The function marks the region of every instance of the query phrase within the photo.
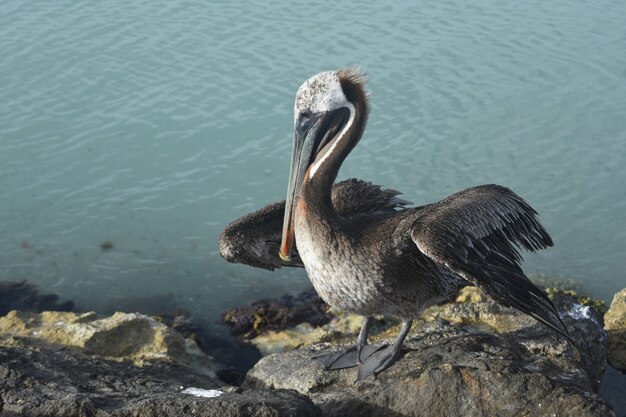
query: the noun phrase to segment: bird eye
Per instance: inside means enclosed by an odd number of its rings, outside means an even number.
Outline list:
[[[300,111],[300,118],[305,119],[306,119],[310,118],[312,114],[310,110],[306,109]]]

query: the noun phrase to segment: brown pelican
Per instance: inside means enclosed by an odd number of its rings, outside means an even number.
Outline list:
[[[415,208],[407,207],[407,202],[397,199],[397,193],[354,180],[333,186],[342,162],[360,140],[366,124],[369,109],[364,76],[352,69],[319,73],[303,83],[296,94],[294,139],[287,199],[244,217],[227,227],[220,238],[221,255],[228,260],[272,269],[284,265],[304,266],[317,292],[332,307],[361,315],[364,319],[355,347],[316,358],[329,369],[359,366],[358,379],[382,372],[399,359],[403,342],[411,327],[412,321],[424,308],[448,299],[468,281],[482,289],[498,302],[528,314],[565,337],[574,345],[551,300],[525,276],[520,266],[520,248],[532,251],[552,246],[552,239],[537,219],[535,210],[508,188],[496,185],[483,185],[461,191],[433,204]],[[390,346],[367,345],[367,336],[373,315],[392,315],[403,320],[400,334]],[[282,214],[282,236],[278,258],[275,253]]]

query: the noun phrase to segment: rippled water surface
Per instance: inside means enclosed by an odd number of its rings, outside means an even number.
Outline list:
[[[213,324],[222,308],[307,285],[304,271],[266,272],[224,262],[217,253],[217,235],[230,220],[285,196],[291,143],[293,97],[302,80],[321,70],[358,65],[369,74],[372,110],[365,136],[340,173],[340,177],[359,177],[403,191],[409,199],[419,203],[432,202],[467,186],[495,182],[512,187],[536,208],[557,246],[526,258],[527,272],[576,280],[592,294],[607,299],[626,284],[626,30],[624,1],[450,1],[361,1],[358,6],[304,1],[248,2],[178,1],[81,1],[28,2],[4,0],[0,20],[0,275],[1,279],[27,279],[77,302],[80,308],[108,311],[142,303],[156,307],[181,305]]]

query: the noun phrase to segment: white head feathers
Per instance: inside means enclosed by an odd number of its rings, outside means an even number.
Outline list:
[[[325,111],[331,111],[343,107],[349,107],[349,102],[345,96],[339,78],[337,71],[327,71],[315,75],[303,83],[298,90],[296,96],[294,112],[295,119],[302,110],[309,110],[314,113]]]

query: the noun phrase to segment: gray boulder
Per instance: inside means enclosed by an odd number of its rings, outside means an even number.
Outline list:
[[[577,361],[574,350],[567,342],[527,316],[499,306],[489,299],[476,303],[455,303],[438,310],[430,320],[417,322],[410,337],[406,340],[403,358],[390,368],[376,377],[356,383],[356,368],[337,371],[326,371],[310,357],[337,348],[328,344],[320,344],[285,353],[266,356],[248,373],[244,386],[248,388],[294,389],[312,399],[325,416],[546,416],[599,417],[613,416],[611,409],[595,392],[604,369],[606,336],[593,309],[579,304],[571,297],[560,295],[555,301],[565,323],[581,351],[581,360]],[[463,321],[452,323],[456,317],[465,317]]]

